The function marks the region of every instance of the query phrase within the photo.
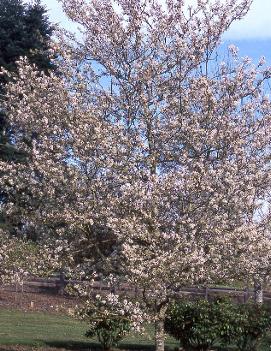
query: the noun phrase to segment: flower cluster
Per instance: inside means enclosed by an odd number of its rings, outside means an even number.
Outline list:
[[[130,324],[132,330],[137,332],[141,332],[145,329],[143,323],[147,321],[148,317],[138,302],[132,302],[125,298],[121,298],[119,295],[111,293],[103,296],[99,295],[88,299],[84,302],[84,307],[78,307],[75,312],[75,315],[81,319],[87,320],[91,328],[95,328],[97,324],[102,320],[111,319],[126,319]]]

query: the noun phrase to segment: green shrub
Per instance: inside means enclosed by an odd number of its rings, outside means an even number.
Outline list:
[[[221,340],[222,344],[227,345],[230,343],[234,343],[239,351],[253,351],[257,350],[259,342],[264,335],[270,330],[271,324],[271,320],[270,313],[265,306],[253,304],[249,303],[250,304],[236,305],[233,306],[233,312],[228,319],[228,323],[230,326],[229,330],[228,330],[221,335]]]
[[[220,302],[210,303],[204,300],[199,300],[197,301],[187,301],[174,303],[169,310],[165,323],[165,328],[168,333],[180,341],[182,346],[188,351],[205,351],[209,349],[219,337],[220,333],[220,324],[219,320],[221,313],[221,306]]]
[[[227,300],[219,300],[209,302],[205,300],[176,302],[169,309],[165,324],[165,328],[168,333],[179,340],[186,351],[206,351],[216,343],[218,343],[224,346],[235,345],[241,351],[252,351],[257,350],[257,346],[261,338],[271,326],[271,318],[265,307],[252,304],[237,305]]]

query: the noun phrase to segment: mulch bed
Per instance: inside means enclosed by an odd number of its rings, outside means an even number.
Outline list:
[[[36,311],[54,313],[69,314],[70,310],[76,306],[79,302],[77,299],[69,296],[63,296],[55,294],[49,292],[45,293],[35,292],[25,292],[7,291],[2,288],[0,291],[0,308],[17,309],[24,311]]]
[[[22,346],[18,345],[10,346],[5,346],[1,345],[0,347],[0,351],[66,351],[66,349],[60,348],[36,348],[29,346]]]
[[[49,349],[47,348],[34,348],[30,346],[22,346],[17,345],[13,346],[0,346],[0,351],[35,351],[45,351]],[[66,349],[56,349],[51,348],[48,350],[53,351],[63,351]]]

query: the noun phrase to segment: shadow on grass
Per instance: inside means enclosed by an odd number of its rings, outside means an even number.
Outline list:
[[[101,351],[102,349],[99,343],[95,342],[77,342],[66,340],[62,340],[64,341],[40,341],[48,347],[61,348],[68,350],[75,351],[94,350]],[[140,351],[154,351],[154,348],[155,349],[153,345],[143,344],[139,345],[125,343],[120,345],[115,349],[123,350]],[[165,350],[173,350],[171,349],[166,347]]]
[[[90,350],[101,350],[99,343],[91,342],[83,342],[78,341],[78,342],[71,340],[50,341],[46,341],[42,340],[41,342],[47,346],[56,348],[60,348],[73,351]]]
[[[95,342],[77,342],[66,340],[62,340],[64,341],[55,341],[47,342],[49,341],[43,342],[44,344],[50,347],[59,348],[67,350],[76,351],[101,351],[102,349],[99,343]],[[155,347],[153,345],[145,344],[135,344],[123,343],[117,347],[113,348],[113,349],[117,350],[142,351],[154,351]],[[233,348],[215,347],[213,350],[220,351],[229,351],[236,350]],[[171,351],[179,349],[176,347],[171,347],[165,346],[165,351]]]
[[[142,344],[127,344],[123,343],[117,347],[121,350],[125,350],[142,351],[140,350],[149,351],[154,351],[155,349],[156,348],[152,345]],[[166,348],[165,346],[165,350],[168,350],[167,346]]]

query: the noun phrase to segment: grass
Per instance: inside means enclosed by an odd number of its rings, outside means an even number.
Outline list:
[[[73,319],[66,316],[54,315],[46,313],[30,312],[25,313],[21,311],[13,310],[0,309],[0,345],[23,345],[41,347],[47,346],[54,347],[61,347],[70,350],[76,350],[94,348],[99,346],[97,340],[87,338],[83,335],[87,329],[87,324]],[[154,344],[150,337],[146,337],[139,335],[131,335],[123,340],[120,346],[121,348],[138,349],[153,349]],[[179,346],[178,342],[172,338],[168,338],[166,343],[167,349],[173,349]],[[149,330],[149,334],[153,336],[153,330]]]
[[[64,342],[78,344],[84,344],[88,342],[88,339],[83,336],[86,329],[86,325],[67,317],[42,313],[23,312],[14,310],[6,310],[0,309],[0,344],[8,345],[15,344],[22,345],[41,346],[53,344],[64,343]]]
[[[94,339],[85,338],[84,334],[87,329],[87,324],[65,316],[36,312],[24,312],[16,310],[12,310],[0,309],[0,345],[22,345],[30,347],[43,347],[45,351],[50,347],[59,348],[67,350],[87,350],[99,348],[99,343]],[[153,329],[148,330],[149,337],[140,335],[132,335],[124,339],[120,345],[121,349],[154,351],[153,333]],[[179,343],[174,338],[166,338],[166,350],[173,350],[179,347]],[[271,334],[263,342],[260,351],[270,351],[271,339]],[[0,347],[0,350],[5,350]]]

